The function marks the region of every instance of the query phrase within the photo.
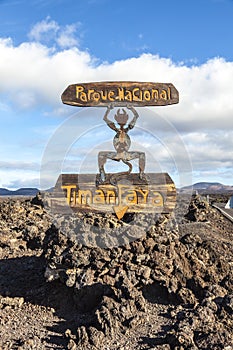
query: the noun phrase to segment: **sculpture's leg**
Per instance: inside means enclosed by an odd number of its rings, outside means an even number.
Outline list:
[[[101,182],[104,182],[106,179],[106,175],[105,171],[104,166],[107,160],[108,159],[120,161],[117,159],[116,158],[116,153],[114,152],[101,151],[98,155],[98,162],[99,170],[100,174]]]
[[[104,168],[105,162],[106,164],[107,156],[108,152],[102,151],[103,152],[99,152],[98,157],[98,162],[100,177],[102,182],[104,182],[106,179],[106,174]]]
[[[143,179],[145,175],[144,170],[145,172],[145,153],[141,152],[139,152],[139,175],[140,179]]]
[[[143,152],[127,152],[127,155],[126,160],[129,161],[135,159],[139,159],[139,177],[140,179],[144,179],[145,177],[144,170],[145,172],[145,153]]]

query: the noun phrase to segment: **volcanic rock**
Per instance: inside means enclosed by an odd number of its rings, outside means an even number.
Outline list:
[[[176,305],[180,305],[180,311],[176,312],[171,311],[170,316],[172,323],[163,340],[164,344],[169,344],[171,349],[210,349],[225,344],[232,345],[232,285],[226,282],[227,276],[231,275],[232,267],[229,263],[232,258],[232,249],[226,259],[223,242],[216,243],[198,233],[193,233],[190,229],[188,222],[199,222],[211,228],[210,219],[216,217],[216,211],[198,196],[194,196],[183,221],[182,232],[174,217],[166,215],[156,216],[149,219],[151,225],[132,240],[132,234],[127,237],[126,244],[107,248],[95,246],[88,246],[79,242],[78,237],[72,230],[67,231],[57,230],[52,240],[46,242],[44,248],[47,264],[45,275],[48,280],[60,279],[68,287],[73,288],[77,310],[88,314],[87,321],[83,320],[80,324],[76,336],[76,342],[78,346],[84,346],[91,345],[101,349],[100,342],[93,339],[114,339],[119,334],[125,334],[131,329],[137,328],[139,324],[145,322],[148,300],[155,300],[173,305],[175,311]],[[98,222],[98,227],[104,227],[105,218],[98,214],[92,216],[92,223]],[[125,221],[119,221],[116,227],[124,227]],[[211,334],[217,330],[221,331],[221,336]],[[222,318],[227,317],[227,322],[223,324]]]
[[[181,196],[174,215],[127,215],[120,221],[113,215],[82,213],[70,217],[50,214],[39,196],[34,199],[5,199],[0,201],[0,255],[1,259],[0,272],[1,277],[0,288],[0,330],[1,336],[0,345],[5,349],[19,348],[23,349],[36,348],[98,349],[103,350],[112,349],[231,349],[233,345],[233,274],[232,223],[223,217],[202,198],[194,196],[189,206],[185,207]],[[52,343],[57,336],[57,344]]]

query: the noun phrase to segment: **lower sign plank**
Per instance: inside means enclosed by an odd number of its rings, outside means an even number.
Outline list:
[[[118,219],[122,218],[126,212],[132,213],[136,212],[155,213],[169,213],[174,210],[176,202],[176,190],[173,182],[167,173],[146,173],[147,181],[139,179],[138,174],[133,173],[128,176],[126,180],[120,180],[114,185],[107,181],[104,184],[96,185],[96,175],[92,174],[61,174],[58,179],[54,191],[51,196],[51,201],[50,206],[59,212],[68,207],[74,211],[78,211],[82,210],[87,211],[109,213],[113,212],[117,215]]]

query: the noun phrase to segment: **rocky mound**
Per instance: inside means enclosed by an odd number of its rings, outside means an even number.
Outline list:
[[[0,335],[0,349],[45,349],[49,348],[117,350],[124,349],[222,349],[229,350],[233,348],[233,272],[232,223],[223,217],[204,200],[198,196],[194,196],[188,208],[184,204],[184,198],[180,197],[176,212],[176,218],[165,215],[150,217],[129,215],[120,221],[114,216],[83,214],[78,215],[79,227],[74,221],[58,215],[55,219],[58,225],[54,226],[54,220],[43,206],[41,198],[25,199],[0,200]],[[111,241],[110,247],[101,243]],[[119,227],[120,237],[115,235]],[[109,240],[112,231],[114,239]]]
[[[12,197],[9,199],[4,198],[0,200],[0,250],[6,249],[10,255],[13,250],[15,255],[17,250],[24,250],[24,251],[37,249],[42,247],[42,244],[45,237],[46,233],[51,225],[51,220],[44,209],[38,193],[38,196],[34,198],[21,199]]]
[[[233,252],[230,237],[232,233],[232,224],[226,223],[215,210],[199,197],[195,196],[190,204],[186,218],[178,226],[175,220],[165,215],[154,217],[148,229],[140,228],[140,234],[133,240],[128,240],[128,244],[107,248],[85,246],[78,240],[77,232],[70,230],[61,231],[57,229],[44,242],[44,252],[47,263],[45,276],[49,282],[58,279],[73,291],[76,308],[80,316],[76,332],[67,331],[70,349],[120,349],[121,347],[105,347],[107,343],[114,344],[115,339],[121,339],[140,330],[145,324],[152,325],[156,306],[161,312],[161,305],[166,306],[164,310],[168,320],[160,332],[154,330],[152,338],[148,335],[141,346],[133,344],[121,349],[150,349],[145,344],[154,348],[175,349],[230,349],[233,344],[233,274],[232,270]],[[104,229],[106,218],[96,214],[92,224]],[[216,222],[225,224],[217,228]],[[88,218],[83,218],[84,224]],[[110,219],[114,223],[114,217]],[[121,226],[126,224],[121,222]]]
[[[186,217],[189,221],[200,222],[208,221],[208,217],[211,212],[211,208],[209,204],[206,200],[201,198],[200,196],[195,194],[194,196],[193,194],[192,200],[189,205],[188,210],[188,211],[185,215],[185,219]]]

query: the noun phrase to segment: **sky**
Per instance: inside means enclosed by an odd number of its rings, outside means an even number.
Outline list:
[[[61,104],[61,94],[69,84],[100,81],[136,81],[173,83],[179,92],[180,104],[161,107],[138,107],[139,118],[136,127],[130,134],[133,150],[143,150],[146,154],[146,172],[168,172],[178,187],[202,181],[217,182],[233,186],[233,45],[233,0],[163,0],[126,1],[94,0],[79,1],[63,0],[0,0],[0,187],[15,189],[22,187],[49,188],[55,184],[57,176],[62,172],[98,172],[98,151],[113,150],[112,141],[114,134],[102,121],[106,108],[80,108]],[[108,163],[106,171],[118,170],[119,165]],[[137,165],[135,161],[133,170],[137,171]]]

